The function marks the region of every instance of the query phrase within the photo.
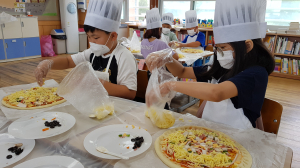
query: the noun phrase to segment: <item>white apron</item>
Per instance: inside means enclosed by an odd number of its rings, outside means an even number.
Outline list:
[[[165,44],[169,44],[170,40],[169,36],[162,33],[161,36],[161,41],[163,41],[167,43]],[[169,32],[169,34],[170,34],[170,33]]]
[[[114,55],[114,52],[115,50],[112,52],[106,67],[105,72],[97,71],[96,69],[95,73],[97,77],[108,82],[109,82],[109,71],[108,71],[111,64],[112,59]],[[92,61],[92,65],[93,65],[93,61],[95,57],[95,54]]]
[[[188,37],[186,43],[196,42],[197,38],[199,33],[198,31],[198,34],[194,35],[193,37],[189,36]],[[200,46],[198,47],[188,47],[186,48],[199,49],[204,49]]]
[[[232,99],[227,99],[220,102],[213,102],[207,101],[203,113],[202,118],[211,121],[218,123],[222,123],[226,125],[228,125],[234,128],[241,129],[246,129],[253,128],[252,124],[251,123],[247,117],[245,116],[242,108],[238,109],[235,108],[231,100]],[[219,84],[217,83],[220,82],[213,78],[211,82],[211,83],[215,84]]]

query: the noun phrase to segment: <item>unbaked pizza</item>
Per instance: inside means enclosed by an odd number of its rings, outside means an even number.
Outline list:
[[[186,53],[202,53],[205,51],[198,49],[182,49],[181,52]]]
[[[252,160],[251,156],[247,150],[239,144],[223,133],[206,128],[202,127],[190,126],[186,126],[177,128],[167,131],[156,140],[155,145],[155,149],[157,154],[164,163],[168,166],[174,168],[241,168],[250,168],[252,164]]]
[[[56,105],[62,103],[66,101],[63,97],[58,96],[56,92],[58,88],[52,88],[36,87],[34,88],[30,88],[32,89],[18,91],[7,96],[3,98],[2,103],[5,106],[11,108],[25,110],[44,108]]]

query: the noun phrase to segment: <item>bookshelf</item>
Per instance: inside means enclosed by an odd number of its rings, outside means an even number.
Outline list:
[[[271,52],[274,56],[283,58],[287,58],[300,60],[300,55],[283,54],[279,53],[275,53],[276,47],[278,40],[279,37],[287,37],[292,41],[296,41],[300,42],[300,35],[286,34],[267,33],[266,36],[268,36],[275,37],[273,50]],[[270,75],[272,76],[291,79],[300,80],[300,75],[285,74],[283,73],[274,72]],[[206,36],[206,45],[208,44],[208,40],[209,36],[213,36],[213,28],[199,28],[199,31],[203,32]],[[180,31],[177,31],[174,29],[171,30],[176,33],[177,36],[177,38],[179,34],[187,34],[187,32],[185,28],[180,29]],[[129,25],[128,28],[128,32],[130,28],[137,29],[139,29],[138,26],[134,25]],[[146,28],[143,28],[139,30],[143,30]]]

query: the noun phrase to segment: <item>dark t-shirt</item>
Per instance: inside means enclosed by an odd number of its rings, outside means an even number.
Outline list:
[[[244,114],[250,121],[253,127],[256,127],[256,123],[257,118],[259,118],[261,114],[261,110],[264,100],[268,82],[268,74],[265,68],[260,66],[253,66],[241,72],[235,76],[227,80],[233,82],[237,88],[238,92],[238,96],[231,98],[233,104],[236,109],[243,108]],[[198,82],[207,82],[212,79],[204,79],[200,77],[200,73],[201,74],[207,71],[207,66],[202,66],[198,67],[194,67],[194,72]],[[219,82],[220,83],[225,81],[221,79]]]

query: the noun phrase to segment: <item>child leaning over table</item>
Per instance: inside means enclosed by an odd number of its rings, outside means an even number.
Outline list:
[[[82,62],[86,61],[90,61],[98,77],[110,96],[114,96],[129,99],[134,99],[136,94],[137,86],[137,65],[134,57],[131,52],[117,42],[119,24],[122,11],[122,0],[91,0],[88,9],[84,25],[84,29],[87,34],[90,44],[90,48],[80,53],[65,57],[58,57],[40,62],[35,71],[35,76],[39,85],[43,85],[43,79],[51,69],[58,70],[73,68]]]

